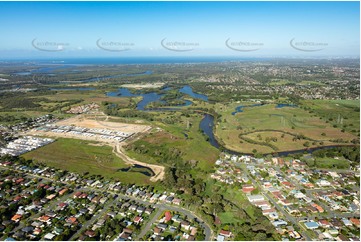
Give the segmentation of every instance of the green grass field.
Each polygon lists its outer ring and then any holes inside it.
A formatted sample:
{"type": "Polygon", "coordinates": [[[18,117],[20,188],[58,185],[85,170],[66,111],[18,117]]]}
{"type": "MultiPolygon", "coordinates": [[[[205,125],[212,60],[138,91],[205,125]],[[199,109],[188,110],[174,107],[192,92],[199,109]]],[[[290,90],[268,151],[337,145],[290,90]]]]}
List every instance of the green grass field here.
{"type": "Polygon", "coordinates": [[[358,100],[302,100],[302,106],[310,110],[316,114],[320,117],[326,122],[328,122],[333,125],[337,125],[339,128],[356,135],[360,133],[360,101],[358,100]]]}
{"type": "Polygon", "coordinates": [[[325,158],[316,158],[314,163],[316,167],[321,168],[330,168],[345,169],[349,169],[350,165],[349,161],[346,160],[342,158],[341,159],[325,158]]]}
{"type": "MultiPolygon", "coordinates": [[[[188,118],[182,116],[178,113],[173,113],[175,116],[176,123],[172,124],[165,124],[161,122],[155,122],[153,123],[163,129],[163,131],[153,133],[140,140],[135,142],[135,145],[139,147],[143,146],[150,150],[145,154],[139,154],[133,151],[128,151],[129,156],[133,157],[136,159],[149,163],[159,163],[159,156],[153,154],[156,151],[169,150],[176,148],[182,152],[181,158],[185,161],[194,160],[198,161],[197,167],[205,171],[209,171],[213,166],[213,164],[217,159],[220,152],[206,141],[205,137],[198,129],[200,120],[202,119],[202,115],[193,115],[188,118]],[[184,133],[188,134],[188,138],[185,137],[184,133]],[[187,129],[187,124],[189,121],[189,129],[187,129]]],[[[158,113],[159,117],[166,117],[166,114],[158,113]]]]}
{"type": "MultiPolygon", "coordinates": [[[[84,101],[81,103],[76,105],[78,105],[94,102],[99,104],[104,101],[106,101],[120,104],[121,105],[127,105],[129,102],[129,98],[125,97],[107,97],[105,93],[105,91],[101,90],[85,91],[64,90],[60,91],[57,91],[57,93],[53,95],[45,95],[41,97],[47,98],[47,99],[56,101],[63,100],[68,100],[81,99],[84,101]]],[[[137,98],[132,98],[135,99],[137,98]]]]}
{"type": "Polygon", "coordinates": [[[235,215],[233,212],[224,212],[219,214],[219,219],[221,220],[222,224],[232,223],[236,220],[235,215]]]}
{"type": "Polygon", "coordinates": [[[101,175],[107,179],[116,179],[123,182],[128,183],[146,184],[149,183],[148,177],[138,172],[125,172],[119,171],[119,169],[129,167],[118,157],[112,152],[112,147],[108,146],[100,146],[96,143],[92,142],[74,139],[69,139],[59,138],[57,141],[33,151],[24,154],[23,157],[27,159],[32,159],[36,161],[45,163],[50,166],[65,170],[82,174],[85,172],[90,172],[88,174],[101,175]]]}
{"type": "Polygon", "coordinates": [[[302,81],[296,84],[300,85],[304,85],[317,86],[325,86],[325,84],[321,82],[315,81],[309,81],[303,80],[305,81],[302,81]]]}
{"type": "Polygon", "coordinates": [[[285,85],[293,82],[291,82],[291,81],[283,79],[271,79],[271,82],[270,80],[269,85],[274,86],[280,86],[285,85]]]}
{"type": "MultiPolygon", "coordinates": [[[[219,192],[224,196],[224,198],[230,201],[235,205],[238,207],[243,209],[247,214],[247,215],[253,219],[256,219],[254,215],[255,211],[253,210],[257,207],[251,205],[246,196],[240,189],[239,187],[229,187],[225,186],[221,188],[219,192]]],[[[230,221],[235,222],[233,221],[244,222],[241,217],[240,219],[235,213],[228,211],[229,212],[220,213],[219,216],[222,222],[222,223],[226,223],[230,221]]]]}
{"type": "MultiPolygon", "coordinates": [[[[251,153],[255,149],[261,153],[267,153],[276,151],[265,145],[262,145],[258,142],[264,142],[267,137],[272,138],[277,138],[277,141],[270,141],[269,143],[275,146],[277,151],[281,151],[301,149],[308,147],[314,147],[322,145],[326,145],[339,144],[334,139],[342,139],[349,142],[359,137],[349,132],[342,132],[340,127],[333,127],[333,124],[322,119],[314,112],[312,113],[300,107],[290,107],[276,108],[276,104],[268,104],[261,106],[243,108],[243,112],[231,115],[237,106],[252,104],[250,103],[231,103],[230,105],[216,104],[216,111],[222,115],[220,122],[217,123],[215,133],[218,139],[224,142],[226,147],[240,152],[251,153]],[[240,133],[244,137],[257,142],[255,144],[239,138],[240,133]],[[301,139],[293,140],[294,135],[303,135],[307,139],[301,139]],[[286,133],[282,136],[282,132],[290,132],[292,135],[286,133]],[[308,138],[314,140],[309,142],[308,138]],[[261,136],[260,140],[257,136],[261,136]]],[[[352,110],[347,105],[347,109],[341,108],[350,103],[346,102],[341,106],[342,101],[337,108],[344,113],[353,111],[349,119],[345,119],[344,123],[348,122],[358,129],[359,125],[356,117],[359,113],[354,110],[356,107],[352,106],[352,110]]],[[[330,105],[335,106],[336,103],[330,102],[330,105]]]]}

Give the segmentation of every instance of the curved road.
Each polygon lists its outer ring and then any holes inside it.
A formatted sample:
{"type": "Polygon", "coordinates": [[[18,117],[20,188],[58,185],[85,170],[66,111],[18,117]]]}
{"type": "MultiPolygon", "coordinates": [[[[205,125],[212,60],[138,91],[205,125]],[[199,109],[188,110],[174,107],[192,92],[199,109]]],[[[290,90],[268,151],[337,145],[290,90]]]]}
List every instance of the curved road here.
{"type": "Polygon", "coordinates": [[[155,174],[155,175],[150,178],[150,181],[154,181],[154,182],[158,180],[163,180],[165,174],[164,170],[165,170],[164,166],[150,164],[141,162],[133,159],[126,155],[123,149],[120,144],[118,144],[114,147],[113,152],[125,162],[129,164],[137,164],[146,167],[150,167],[148,168],[152,169],[155,174]]]}
{"type": "MultiPolygon", "coordinates": [[[[159,208],[159,211],[169,210],[176,211],[180,213],[184,214],[189,218],[193,219],[197,219],[202,227],[203,227],[205,235],[205,239],[206,241],[210,241],[211,240],[213,236],[213,232],[208,224],[198,217],[192,212],[181,207],[175,206],[169,204],[161,203],[152,203],[148,201],[133,197],[115,193],[110,191],[107,192],[112,193],[119,195],[119,197],[124,199],[125,198],[130,199],[148,206],[149,205],[151,205],[156,208],[159,208]]],[[[156,219],[160,216],[154,216],[152,220],[148,222],[151,224],[156,221],[156,219]]],[[[139,233],[141,234],[137,236],[140,237],[140,238],[144,236],[145,232],[143,236],[139,236],[143,233],[139,233]]],[[[144,231],[147,232],[146,227],[142,230],[146,230],[144,231]]]]}

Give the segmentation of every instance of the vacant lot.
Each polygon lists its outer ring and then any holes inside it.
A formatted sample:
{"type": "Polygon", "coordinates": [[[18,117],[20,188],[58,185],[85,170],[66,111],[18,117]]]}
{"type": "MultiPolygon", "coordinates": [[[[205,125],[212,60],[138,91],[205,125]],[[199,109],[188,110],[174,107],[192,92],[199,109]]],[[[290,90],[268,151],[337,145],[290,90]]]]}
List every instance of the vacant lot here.
{"type": "Polygon", "coordinates": [[[68,119],[62,120],[56,123],[56,125],[68,125],[66,126],[72,125],[80,127],[88,128],[105,129],[111,130],[118,131],[133,133],[145,132],[150,129],[150,126],[144,125],[130,124],[126,123],[112,122],[103,121],[87,118],[86,119],[83,115],[78,115],[68,119]]]}
{"type": "Polygon", "coordinates": [[[112,152],[113,148],[109,146],[100,146],[96,143],[82,140],[60,138],[55,142],[48,145],[27,153],[23,155],[24,158],[42,162],[50,166],[82,174],[89,172],[88,174],[101,175],[107,179],[116,179],[123,182],[130,183],[144,184],[149,183],[148,177],[138,172],[123,172],[118,169],[129,167],[124,162],[112,152]]]}
{"type": "Polygon", "coordinates": [[[164,86],[166,84],[162,82],[156,82],[154,83],[146,83],[130,84],[125,84],[121,85],[121,87],[130,88],[138,89],[151,88],[160,88],[164,86]]]}

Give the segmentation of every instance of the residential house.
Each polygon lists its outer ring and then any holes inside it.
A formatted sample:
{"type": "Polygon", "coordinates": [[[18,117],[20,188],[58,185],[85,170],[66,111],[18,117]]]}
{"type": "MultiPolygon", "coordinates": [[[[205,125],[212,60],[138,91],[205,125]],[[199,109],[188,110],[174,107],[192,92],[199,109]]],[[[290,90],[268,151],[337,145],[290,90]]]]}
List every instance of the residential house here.
{"type": "Polygon", "coordinates": [[[181,201],[181,199],[176,198],[174,199],[173,199],[172,203],[176,205],[180,205],[181,201]]]}
{"type": "Polygon", "coordinates": [[[191,236],[195,236],[197,234],[197,230],[199,230],[195,227],[194,226],[191,230],[190,234],[191,236]]]}
{"type": "Polygon", "coordinates": [[[95,232],[91,230],[87,230],[84,234],[90,238],[94,237],[96,234],[95,232]]]}
{"type": "Polygon", "coordinates": [[[68,188],[65,188],[61,190],[60,189],[59,194],[60,196],[64,195],[68,190],[68,188]]]}
{"type": "Polygon", "coordinates": [[[225,237],[221,235],[218,235],[216,239],[216,241],[224,241],[225,237]]]}
{"type": "Polygon", "coordinates": [[[137,209],[137,205],[134,204],[130,206],[129,209],[129,210],[136,211],[137,209]]]}
{"type": "Polygon", "coordinates": [[[285,206],[288,206],[294,204],[292,202],[286,199],[282,199],[277,202],[285,206]]]}
{"type": "Polygon", "coordinates": [[[19,222],[22,217],[22,215],[18,214],[16,214],[10,219],[15,222],[19,222]]]}
{"type": "Polygon", "coordinates": [[[360,226],[360,220],[356,218],[351,218],[350,220],[353,224],[354,225],[359,228],[360,226]]]}
{"type": "Polygon", "coordinates": [[[298,207],[297,207],[293,205],[288,205],[290,206],[285,206],[287,212],[291,214],[299,213],[300,212],[298,207]]]}
{"type": "Polygon", "coordinates": [[[155,235],[160,235],[161,234],[163,230],[162,229],[158,227],[154,227],[154,229],[153,230],[155,235]]]}
{"type": "Polygon", "coordinates": [[[276,227],[284,225],[287,225],[287,222],[283,220],[277,220],[271,223],[276,227]]]}
{"type": "Polygon", "coordinates": [[[185,220],[184,219],[181,223],[181,227],[186,230],[189,230],[190,226],[190,222],[189,222],[185,220]]]}
{"type": "Polygon", "coordinates": [[[110,212],[108,212],[107,215],[113,218],[116,216],[116,213],[112,211],[110,212]]]}
{"type": "Polygon", "coordinates": [[[221,230],[219,234],[222,236],[229,238],[232,234],[230,231],[222,230],[221,230]]]}
{"type": "Polygon", "coordinates": [[[42,222],[48,222],[50,219],[50,217],[46,215],[44,215],[38,218],[38,220],[42,222]]]}
{"type": "Polygon", "coordinates": [[[329,221],[325,219],[322,219],[318,221],[319,225],[324,228],[330,228],[331,225],[329,221]]]}
{"type": "Polygon", "coordinates": [[[152,208],[146,208],[145,213],[149,215],[155,210],[152,208]]]}
{"type": "Polygon", "coordinates": [[[250,195],[246,197],[248,198],[248,199],[251,203],[259,201],[263,201],[265,200],[263,196],[261,195],[250,195]]]}
{"type": "Polygon", "coordinates": [[[145,211],[145,207],[141,206],[138,206],[136,211],[139,213],[143,213],[145,211]]]}
{"type": "Polygon", "coordinates": [[[353,225],[351,221],[350,220],[346,218],[342,218],[341,220],[345,225],[346,226],[352,226],[353,225]]]}
{"type": "Polygon", "coordinates": [[[183,221],[177,213],[176,215],[175,215],[170,219],[175,222],[180,223],[183,221]]]}
{"type": "Polygon", "coordinates": [[[340,234],[337,238],[336,236],[336,240],[339,241],[350,241],[350,239],[346,236],[342,234],[340,234]]]}
{"type": "Polygon", "coordinates": [[[343,225],[338,219],[334,218],[333,217],[330,221],[331,224],[334,228],[339,229],[343,227],[343,225]]]}
{"type": "Polygon", "coordinates": [[[170,211],[166,211],[165,213],[165,217],[164,221],[165,223],[169,222],[172,218],[171,212],[170,211]]]}
{"type": "Polygon", "coordinates": [[[242,190],[244,193],[250,193],[254,190],[255,190],[254,186],[252,185],[243,185],[242,190]]]}
{"type": "Polygon", "coordinates": [[[156,226],[164,230],[168,227],[168,225],[163,223],[160,223],[156,226]]]}
{"type": "Polygon", "coordinates": [[[262,214],[264,215],[268,215],[270,213],[275,212],[277,211],[273,208],[269,209],[262,210],[262,214]]]}
{"type": "Polygon", "coordinates": [[[42,233],[42,229],[41,229],[38,227],[36,227],[33,232],[34,235],[38,235],[42,233]]]}
{"type": "Polygon", "coordinates": [[[102,204],[103,204],[109,199],[107,197],[103,197],[98,201],[102,204]]]}
{"type": "Polygon", "coordinates": [[[66,221],[67,223],[72,224],[77,224],[77,219],[73,216],[72,216],[66,219],[66,221]]]}
{"type": "Polygon", "coordinates": [[[316,208],[319,213],[323,213],[324,211],[324,209],[319,205],[315,203],[311,204],[311,207],[312,205],[315,209],[316,208]]]}
{"type": "Polygon", "coordinates": [[[142,217],[140,216],[136,216],[133,221],[135,224],[138,224],[143,221],[142,217]]]}
{"type": "Polygon", "coordinates": [[[173,196],[169,196],[164,200],[168,203],[173,203],[171,202],[175,199],[174,198],[173,196]]]}
{"type": "Polygon", "coordinates": [[[318,228],[319,226],[319,224],[315,222],[311,221],[313,222],[308,222],[304,223],[305,227],[308,229],[309,229],[313,230],[318,228]]]}
{"type": "Polygon", "coordinates": [[[55,235],[51,233],[47,233],[44,237],[45,240],[54,240],[52,239],[56,236],[55,235]]]}

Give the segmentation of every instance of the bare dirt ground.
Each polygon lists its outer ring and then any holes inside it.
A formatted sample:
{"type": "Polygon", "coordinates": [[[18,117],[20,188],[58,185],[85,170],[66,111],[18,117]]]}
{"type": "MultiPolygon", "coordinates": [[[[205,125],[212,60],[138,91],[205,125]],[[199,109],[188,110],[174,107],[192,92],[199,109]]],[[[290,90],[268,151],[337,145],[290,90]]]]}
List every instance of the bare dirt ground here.
{"type": "Polygon", "coordinates": [[[125,162],[128,164],[133,164],[131,165],[137,164],[143,166],[148,167],[153,170],[153,171],[155,175],[150,178],[151,179],[149,180],[154,182],[159,180],[163,180],[165,174],[164,171],[165,168],[162,166],[144,163],[133,159],[126,155],[125,154],[123,147],[119,144],[114,147],[113,152],[125,162]]]}
{"type": "Polygon", "coordinates": [[[66,125],[68,126],[73,125],[79,127],[90,128],[105,129],[130,133],[141,133],[145,132],[152,127],[145,125],[131,124],[125,123],[113,122],[109,122],[97,120],[92,119],[84,117],[83,115],[77,115],[79,116],[72,117],[55,123],[55,125],[66,125]]]}
{"type": "Polygon", "coordinates": [[[25,135],[31,135],[46,136],[55,137],[70,138],[93,141],[99,142],[97,145],[107,144],[113,147],[113,152],[125,162],[125,163],[135,165],[133,164],[137,164],[152,169],[155,175],[150,178],[150,181],[155,181],[164,179],[164,167],[157,165],[149,164],[135,160],[126,155],[123,146],[128,144],[137,140],[150,131],[152,127],[148,125],[133,124],[113,122],[108,122],[108,116],[102,115],[94,117],[95,119],[86,118],[84,115],[78,115],[68,119],[62,120],[54,124],[59,126],[64,125],[69,126],[71,125],[79,127],[90,128],[105,129],[124,132],[135,133],[132,137],[122,142],[118,142],[114,140],[104,139],[97,137],[90,137],[86,136],[67,133],[60,133],[39,131],[34,129],[27,132],[25,135]],[[103,121],[99,121],[100,118],[105,120],[103,121]]]}
{"type": "Polygon", "coordinates": [[[131,84],[125,84],[121,85],[122,87],[129,88],[141,89],[144,88],[158,88],[162,87],[165,83],[159,82],[155,82],[157,83],[147,83],[131,84]]]}

